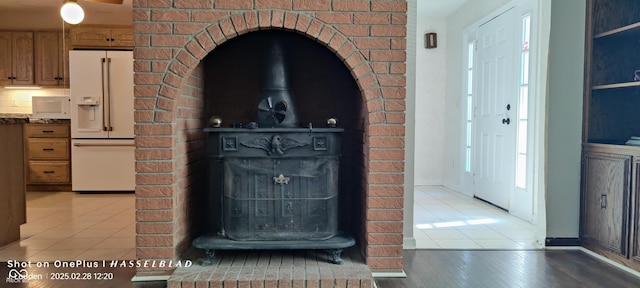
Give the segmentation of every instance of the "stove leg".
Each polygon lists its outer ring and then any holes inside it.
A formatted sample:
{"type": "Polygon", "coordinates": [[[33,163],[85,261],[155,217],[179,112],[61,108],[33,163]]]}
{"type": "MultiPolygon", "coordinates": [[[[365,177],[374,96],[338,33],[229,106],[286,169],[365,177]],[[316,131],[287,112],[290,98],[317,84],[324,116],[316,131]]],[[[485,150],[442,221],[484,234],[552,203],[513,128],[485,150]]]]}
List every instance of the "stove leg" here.
{"type": "Polygon", "coordinates": [[[214,263],[215,259],[215,250],[211,249],[205,249],[205,253],[207,257],[207,259],[203,261],[202,265],[205,266],[210,266],[214,263]]]}
{"type": "Polygon", "coordinates": [[[330,258],[329,262],[333,264],[342,264],[343,262],[341,256],[343,249],[328,249],[330,250],[326,250],[329,254],[330,258]]]}

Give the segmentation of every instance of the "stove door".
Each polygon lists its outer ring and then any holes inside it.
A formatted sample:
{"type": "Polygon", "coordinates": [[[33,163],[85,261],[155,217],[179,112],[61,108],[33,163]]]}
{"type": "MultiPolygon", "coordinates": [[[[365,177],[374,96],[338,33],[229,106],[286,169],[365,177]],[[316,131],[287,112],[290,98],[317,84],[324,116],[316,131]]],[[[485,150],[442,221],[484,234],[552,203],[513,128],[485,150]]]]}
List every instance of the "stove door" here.
{"type": "Polygon", "coordinates": [[[337,233],[338,189],[338,159],[333,157],[269,158],[241,158],[227,157],[224,161],[224,226],[228,237],[237,240],[317,240],[330,238],[337,233]]]}

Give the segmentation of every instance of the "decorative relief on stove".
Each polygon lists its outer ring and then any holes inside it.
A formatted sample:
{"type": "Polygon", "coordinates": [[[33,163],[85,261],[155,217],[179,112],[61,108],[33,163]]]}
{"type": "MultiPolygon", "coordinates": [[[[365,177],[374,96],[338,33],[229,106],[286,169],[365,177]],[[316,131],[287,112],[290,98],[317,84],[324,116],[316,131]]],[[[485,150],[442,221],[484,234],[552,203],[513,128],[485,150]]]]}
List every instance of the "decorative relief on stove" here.
{"type": "Polygon", "coordinates": [[[260,201],[257,205],[256,214],[256,216],[268,216],[269,214],[268,208],[267,207],[267,203],[262,202],[261,204],[260,201]]]}
{"type": "Polygon", "coordinates": [[[267,175],[256,175],[255,187],[254,191],[256,191],[256,197],[259,198],[267,198],[267,190],[266,192],[267,186],[267,179],[268,179],[267,175]]]}
{"type": "Polygon", "coordinates": [[[242,145],[247,147],[265,150],[269,156],[283,156],[287,150],[288,150],[309,145],[309,143],[305,143],[291,138],[283,137],[278,135],[274,135],[270,138],[266,137],[262,137],[251,140],[245,142],[241,142],[242,145]]]}
{"type": "Polygon", "coordinates": [[[294,214],[294,206],[293,202],[289,201],[285,201],[284,203],[283,216],[293,216],[294,214]]]}
{"type": "Polygon", "coordinates": [[[328,146],[327,139],[326,137],[314,137],[313,140],[313,147],[314,151],[326,151],[328,150],[328,146]]]}
{"type": "Polygon", "coordinates": [[[232,187],[237,187],[237,188],[232,190],[232,198],[233,196],[236,200],[237,199],[241,198],[239,191],[241,191],[241,185],[242,181],[241,177],[237,176],[234,176],[232,181],[234,186],[232,187]]]}
{"type": "Polygon", "coordinates": [[[238,150],[237,141],[237,137],[222,137],[222,150],[225,151],[236,151],[238,150]]]}
{"type": "Polygon", "coordinates": [[[286,177],[282,174],[278,175],[280,176],[274,177],[273,176],[273,180],[275,184],[279,184],[283,185],[290,184],[288,183],[292,180],[291,179],[290,177],[286,177]]]}

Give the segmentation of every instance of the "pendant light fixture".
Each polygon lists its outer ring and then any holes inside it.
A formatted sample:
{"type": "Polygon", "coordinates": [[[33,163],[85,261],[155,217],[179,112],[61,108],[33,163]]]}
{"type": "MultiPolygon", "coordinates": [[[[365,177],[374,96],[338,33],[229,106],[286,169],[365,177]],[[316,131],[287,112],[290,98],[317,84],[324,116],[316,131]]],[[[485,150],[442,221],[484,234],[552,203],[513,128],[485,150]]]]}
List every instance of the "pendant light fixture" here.
{"type": "Polygon", "coordinates": [[[64,21],[70,24],[77,24],[83,21],[84,17],[84,12],[81,6],[77,2],[77,0],[65,0],[60,10],[60,15],[64,21]]]}

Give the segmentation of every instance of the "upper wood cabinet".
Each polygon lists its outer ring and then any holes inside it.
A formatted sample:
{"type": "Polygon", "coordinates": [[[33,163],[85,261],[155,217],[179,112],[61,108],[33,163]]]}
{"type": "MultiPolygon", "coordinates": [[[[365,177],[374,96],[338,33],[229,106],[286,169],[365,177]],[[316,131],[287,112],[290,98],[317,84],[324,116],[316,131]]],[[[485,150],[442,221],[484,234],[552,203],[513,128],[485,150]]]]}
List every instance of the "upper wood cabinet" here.
{"type": "Polygon", "coordinates": [[[133,31],[132,27],[111,27],[111,47],[133,47],[133,31]]]}
{"type": "Polygon", "coordinates": [[[4,51],[0,55],[0,86],[9,85],[34,85],[34,32],[0,32],[0,51],[4,51]]]}
{"type": "Polygon", "coordinates": [[[35,32],[35,84],[42,86],[68,86],[68,76],[65,69],[66,65],[66,51],[62,50],[66,48],[64,44],[63,33],[61,32],[35,32]]]}
{"type": "Polygon", "coordinates": [[[119,26],[115,27],[109,26],[87,25],[82,26],[76,26],[72,28],[70,32],[71,36],[71,44],[75,47],[90,47],[101,48],[105,47],[118,48],[133,48],[133,28],[130,26],[119,26]]]}

